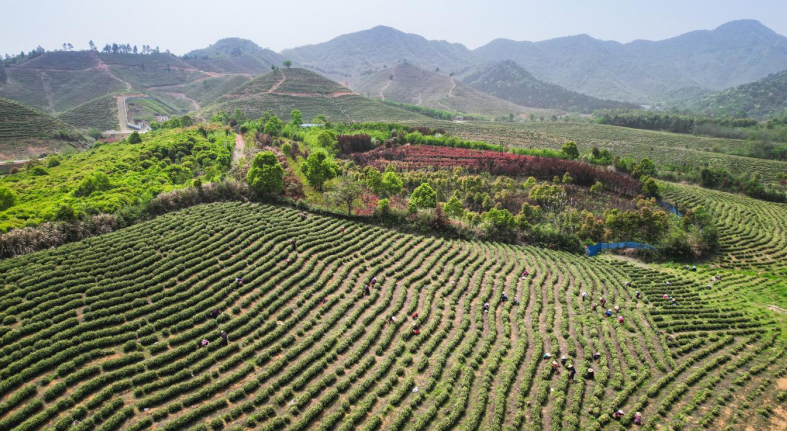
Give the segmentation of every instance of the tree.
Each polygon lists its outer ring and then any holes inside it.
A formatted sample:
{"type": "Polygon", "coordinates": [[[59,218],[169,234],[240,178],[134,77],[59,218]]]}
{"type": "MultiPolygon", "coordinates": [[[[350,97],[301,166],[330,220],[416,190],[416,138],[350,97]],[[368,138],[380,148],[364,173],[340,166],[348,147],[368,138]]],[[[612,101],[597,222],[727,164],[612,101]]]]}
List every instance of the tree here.
{"type": "Polygon", "coordinates": [[[382,186],[382,173],[376,168],[372,166],[367,166],[364,170],[364,176],[367,187],[375,194],[381,194],[382,186]]]}
{"type": "Polygon", "coordinates": [[[577,159],[579,156],[579,152],[577,147],[574,142],[570,141],[563,145],[561,149],[561,152],[566,155],[567,158],[572,159],[577,159]]]}
{"type": "Polygon", "coordinates": [[[403,183],[395,171],[386,171],[382,176],[380,186],[380,195],[385,198],[398,194],[402,191],[403,187],[403,183]]]}
{"type": "Polygon", "coordinates": [[[252,165],[247,175],[247,183],[254,189],[262,193],[280,193],[283,189],[283,178],[284,170],[274,153],[270,151],[266,151],[257,154],[253,160],[252,165]]]}
{"type": "Polygon", "coordinates": [[[278,136],[284,125],[282,121],[276,116],[272,116],[265,124],[264,129],[263,128],[264,133],[273,136],[278,136]]]}
{"type": "Polygon", "coordinates": [[[658,199],[660,198],[660,190],[658,185],[652,177],[646,176],[643,179],[643,185],[642,190],[646,197],[654,197],[658,199]]]}
{"type": "Polygon", "coordinates": [[[97,49],[96,45],[95,44],[91,39],[89,42],[89,47],[91,51],[96,51],[97,49]]]}
{"type": "Polygon", "coordinates": [[[318,134],[317,138],[317,142],[319,146],[332,153],[335,153],[337,150],[337,140],[336,135],[333,131],[329,130],[323,130],[318,134]]]}
{"type": "Polygon", "coordinates": [[[417,208],[435,208],[437,204],[437,192],[427,183],[421,183],[413,192],[410,199],[410,203],[417,208]]]}
{"type": "Polygon", "coordinates": [[[483,220],[490,225],[491,229],[498,235],[504,235],[512,232],[516,226],[516,221],[513,215],[506,209],[501,209],[491,208],[484,216],[483,220]]]}
{"type": "Polygon", "coordinates": [[[137,131],[133,131],[135,132],[132,132],[128,139],[128,143],[133,144],[138,144],[142,142],[142,140],[140,135],[137,131]]]}
{"type": "Polygon", "coordinates": [[[650,176],[654,176],[656,173],[656,165],[651,160],[647,158],[643,158],[634,168],[632,172],[632,176],[636,178],[640,178],[645,175],[650,176]]]}
{"type": "Polygon", "coordinates": [[[302,172],[306,175],[309,184],[321,191],[325,182],[336,177],[336,172],[338,168],[335,163],[330,157],[326,151],[321,148],[311,152],[306,161],[301,167],[302,172]]]}
{"type": "Polygon", "coordinates": [[[292,65],[292,62],[289,60],[285,60],[283,63],[284,66],[289,69],[292,65]]]}
{"type": "Polygon", "coordinates": [[[189,116],[188,115],[184,115],[180,118],[180,122],[183,127],[188,127],[193,125],[194,123],[193,119],[189,116]]]}
{"type": "Polygon", "coordinates": [[[329,200],[338,205],[346,205],[347,209],[348,215],[352,215],[352,209],[356,206],[363,189],[360,183],[351,177],[347,176],[344,176],[336,187],[328,193],[329,200]]]}
{"type": "Polygon", "coordinates": [[[443,211],[450,217],[461,218],[464,214],[465,210],[461,202],[455,193],[443,206],[443,211]]]}
{"type": "Polygon", "coordinates": [[[5,187],[0,187],[0,211],[3,211],[14,206],[16,203],[16,194],[12,190],[5,187]]]}
{"type": "Polygon", "coordinates": [[[300,110],[292,110],[290,114],[291,119],[290,123],[296,126],[300,126],[303,123],[302,118],[302,114],[300,110]]]}

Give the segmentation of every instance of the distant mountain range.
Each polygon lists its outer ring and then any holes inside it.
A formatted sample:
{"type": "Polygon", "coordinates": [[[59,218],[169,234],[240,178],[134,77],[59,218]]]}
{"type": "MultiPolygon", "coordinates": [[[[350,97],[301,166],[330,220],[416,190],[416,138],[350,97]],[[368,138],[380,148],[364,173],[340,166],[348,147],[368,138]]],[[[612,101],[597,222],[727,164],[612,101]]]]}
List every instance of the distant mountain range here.
{"type": "Polygon", "coordinates": [[[464,82],[476,89],[493,96],[524,106],[548,109],[555,109],[589,114],[598,109],[609,109],[636,108],[638,105],[614,101],[600,99],[566,89],[558,85],[547,83],[537,79],[530,73],[513,61],[507,60],[494,63],[464,77],[464,82]]]}
{"type": "Polygon", "coordinates": [[[717,92],[698,92],[693,94],[689,91],[683,91],[690,96],[675,97],[666,105],[688,110],[696,113],[713,116],[747,117],[756,118],[779,117],[787,115],[787,71],[783,71],[759,80],[717,92]]]}
{"type": "Polygon", "coordinates": [[[509,114],[520,115],[533,113],[539,115],[552,115],[558,112],[530,108],[526,105],[516,104],[475,89],[448,74],[420,68],[408,62],[371,74],[358,77],[350,80],[350,87],[360,95],[446,111],[480,115],[490,117],[508,116],[509,114]]]}
{"type": "Polygon", "coordinates": [[[305,66],[327,74],[334,74],[347,77],[368,74],[406,62],[416,65],[427,70],[439,69],[445,72],[460,73],[486,61],[461,44],[442,41],[430,41],[421,36],[407,33],[385,26],[378,26],[371,29],[340,36],[326,42],[292,49],[284,50],[282,55],[305,66]]]}
{"type": "Polygon", "coordinates": [[[428,70],[451,72],[461,76],[486,63],[512,60],[542,81],[557,84],[571,90],[600,98],[642,103],[652,103],[671,91],[687,87],[696,87],[719,90],[750,82],[787,68],[787,38],[776,33],[756,21],[742,20],[728,23],[710,31],[695,31],[662,41],[636,41],[624,44],[612,41],[601,41],[586,35],[565,37],[538,42],[526,42],[498,39],[472,51],[460,44],[430,40],[383,26],[338,37],[327,42],[283,51],[285,57],[325,74],[333,74],[347,77],[372,73],[405,61],[428,70]]]}
{"type": "Polygon", "coordinates": [[[285,58],[281,55],[271,50],[262,48],[250,40],[235,38],[225,38],[206,48],[189,52],[184,57],[188,63],[198,69],[210,72],[233,73],[245,73],[256,75],[269,72],[272,66],[281,66],[285,58]]]}

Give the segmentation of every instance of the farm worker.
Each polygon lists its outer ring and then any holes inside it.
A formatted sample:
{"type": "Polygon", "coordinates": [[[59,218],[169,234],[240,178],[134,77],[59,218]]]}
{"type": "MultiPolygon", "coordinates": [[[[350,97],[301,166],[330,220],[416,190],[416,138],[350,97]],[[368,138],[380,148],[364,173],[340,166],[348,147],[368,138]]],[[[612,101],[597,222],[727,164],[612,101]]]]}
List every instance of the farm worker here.
{"type": "Polygon", "coordinates": [[[483,308],[484,312],[488,312],[489,310],[489,303],[487,302],[483,304],[483,308]]]}
{"type": "Polygon", "coordinates": [[[553,361],[551,365],[553,372],[556,372],[554,373],[558,374],[560,373],[559,368],[559,366],[557,362],[555,361],[553,361]]]}
{"type": "Polygon", "coordinates": [[[389,325],[390,324],[394,324],[395,322],[395,316],[391,316],[388,320],[389,325]]]}
{"type": "Polygon", "coordinates": [[[565,365],[567,361],[567,357],[564,355],[562,356],[561,356],[560,360],[562,365],[565,365]]]}
{"type": "Polygon", "coordinates": [[[632,285],[631,281],[627,281],[625,284],[626,287],[631,287],[632,285]]]}
{"type": "Polygon", "coordinates": [[[203,339],[200,344],[200,347],[207,347],[209,343],[209,341],[205,339],[203,339]]]}
{"type": "Polygon", "coordinates": [[[243,282],[242,278],[238,277],[237,279],[236,277],[236,283],[240,286],[244,285],[243,284],[243,282]]]}
{"type": "Polygon", "coordinates": [[[593,355],[593,359],[595,360],[599,360],[601,356],[600,352],[595,352],[593,355]]]}
{"type": "Polygon", "coordinates": [[[662,298],[666,300],[667,299],[670,297],[666,294],[663,294],[662,298]]]}
{"type": "Polygon", "coordinates": [[[343,226],[342,225],[341,230],[340,228],[342,235],[345,231],[345,227],[343,226]]]}
{"type": "Polygon", "coordinates": [[[287,259],[286,257],[285,264],[288,265],[291,263],[291,259],[288,257],[287,259]]]}
{"type": "Polygon", "coordinates": [[[618,317],[618,321],[621,325],[623,323],[624,319],[623,315],[618,317]]]}
{"type": "Polygon", "coordinates": [[[305,220],[307,216],[306,215],[305,213],[300,213],[299,215],[302,220],[305,220]]]}
{"type": "Polygon", "coordinates": [[[583,291],[581,295],[582,299],[582,301],[584,301],[588,294],[588,292],[584,291],[583,291]]]}
{"type": "Polygon", "coordinates": [[[668,286],[671,285],[670,281],[666,281],[665,284],[666,285],[668,286]]]}
{"type": "Polygon", "coordinates": [[[624,414],[625,413],[621,410],[617,410],[617,411],[613,413],[613,418],[618,420],[621,419],[624,414]]]}
{"type": "Polygon", "coordinates": [[[210,316],[215,319],[218,316],[219,312],[217,309],[213,309],[210,313],[210,316]]]}
{"type": "Polygon", "coordinates": [[[593,303],[591,307],[593,311],[597,311],[596,310],[598,306],[598,304],[594,303],[593,303]]]}
{"type": "Polygon", "coordinates": [[[712,287],[709,283],[706,287],[707,290],[711,290],[712,287]]]}
{"type": "Polygon", "coordinates": [[[413,332],[416,336],[417,335],[420,333],[419,326],[416,322],[413,326],[413,332]]]}
{"type": "Polygon", "coordinates": [[[594,370],[591,368],[589,368],[586,373],[586,378],[590,380],[593,380],[595,376],[594,370]]]}
{"type": "Polygon", "coordinates": [[[600,300],[601,305],[604,306],[605,306],[605,305],[607,301],[604,297],[601,297],[600,300]]]}
{"type": "Polygon", "coordinates": [[[364,285],[364,287],[363,291],[365,296],[371,295],[370,294],[370,289],[368,285],[364,285]]]}
{"type": "Polygon", "coordinates": [[[321,306],[327,303],[328,299],[326,296],[320,303],[319,305],[321,306]]]}
{"type": "Polygon", "coordinates": [[[522,274],[523,277],[527,277],[529,274],[528,270],[526,269],[525,269],[522,274]]]}
{"type": "Polygon", "coordinates": [[[377,280],[377,279],[375,276],[371,281],[371,286],[374,286],[376,284],[377,280]]]}
{"type": "Polygon", "coordinates": [[[290,239],[289,241],[292,246],[293,249],[296,249],[297,247],[296,240],[294,239],[290,239]]]}
{"type": "Polygon", "coordinates": [[[507,302],[508,300],[508,296],[504,293],[502,293],[501,296],[501,298],[503,302],[507,302]]]}
{"type": "Polygon", "coordinates": [[[518,299],[518,298],[515,297],[513,301],[513,304],[516,305],[520,305],[520,303],[518,299]]]}
{"type": "Polygon", "coordinates": [[[697,271],[697,267],[696,266],[692,266],[691,271],[695,272],[697,271]]]}
{"type": "Polygon", "coordinates": [[[605,314],[607,317],[611,317],[613,314],[612,310],[608,309],[605,313],[605,314]]]}
{"type": "Polygon", "coordinates": [[[547,360],[551,358],[551,354],[548,352],[544,354],[543,357],[544,360],[547,360]]]}
{"type": "Polygon", "coordinates": [[[227,332],[223,331],[221,331],[220,335],[222,339],[222,344],[224,345],[228,344],[228,336],[227,332]]]}
{"type": "Polygon", "coordinates": [[[572,363],[567,366],[567,367],[569,371],[569,380],[574,381],[576,373],[576,370],[572,363]]]}
{"type": "Polygon", "coordinates": [[[642,415],[640,412],[636,412],[633,420],[634,424],[639,425],[643,425],[643,422],[642,415]]]}
{"type": "Polygon", "coordinates": [[[641,299],[641,292],[637,291],[636,290],[635,295],[637,299],[641,299]]]}
{"type": "Polygon", "coordinates": [[[620,311],[620,307],[619,306],[615,306],[613,309],[615,313],[618,313],[620,311]]]}
{"type": "Polygon", "coordinates": [[[413,320],[414,319],[417,319],[419,317],[419,313],[418,312],[414,312],[412,315],[413,320]]]}

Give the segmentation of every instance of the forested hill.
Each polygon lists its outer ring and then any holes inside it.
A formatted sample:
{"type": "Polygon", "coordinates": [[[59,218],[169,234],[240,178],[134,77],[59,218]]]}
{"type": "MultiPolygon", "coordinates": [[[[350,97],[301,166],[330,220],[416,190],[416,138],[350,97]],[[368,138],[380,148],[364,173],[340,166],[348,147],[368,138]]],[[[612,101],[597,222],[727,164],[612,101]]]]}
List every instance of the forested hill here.
{"type": "Polygon", "coordinates": [[[757,81],[710,94],[701,95],[696,98],[682,101],[677,107],[689,110],[703,115],[758,118],[779,117],[787,114],[787,69],[757,81]]]}
{"type": "Polygon", "coordinates": [[[667,40],[655,41],[640,40],[625,44],[612,41],[601,41],[586,35],[572,36],[537,42],[517,41],[498,39],[473,51],[476,55],[491,61],[513,60],[540,79],[558,84],[572,90],[602,98],[641,102],[657,100],[660,95],[685,87],[696,87],[721,90],[753,81],[787,68],[787,37],[778,34],[756,21],[742,20],[728,23],[713,30],[693,31],[667,40]]]}
{"type": "Polygon", "coordinates": [[[463,81],[475,89],[519,105],[538,108],[563,110],[584,113],[591,113],[595,110],[600,109],[632,108],[637,105],[614,101],[605,100],[568,90],[558,85],[549,83],[536,79],[533,75],[513,61],[509,60],[496,63],[466,76],[463,81]]]}
{"type": "Polygon", "coordinates": [[[281,55],[271,50],[262,48],[250,40],[238,38],[224,38],[206,48],[194,50],[184,55],[184,59],[196,68],[207,71],[231,73],[246,73],[257,75],[269,72],[272,66],[281,66],[285,58],[281,55]]]}

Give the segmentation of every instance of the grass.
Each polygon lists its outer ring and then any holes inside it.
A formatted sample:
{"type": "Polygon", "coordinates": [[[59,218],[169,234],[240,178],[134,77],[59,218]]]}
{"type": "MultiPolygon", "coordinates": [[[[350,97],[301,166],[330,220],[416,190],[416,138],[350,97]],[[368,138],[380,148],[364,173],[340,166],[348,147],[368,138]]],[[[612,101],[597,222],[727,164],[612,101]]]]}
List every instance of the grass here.
{"type": "Polygon", "coordinates": [[[65,206],[79,214],[113,213],[140,200],[148,199],[158,194],[188,185],[193,177],[204,175],[206,181],[212,180],[229,167],[231,151],[226,144],[233,141],[231,136],[226,136],[222,128],[204,138],[195,127],[190,129],[176,129],[144,134],[142,144],[129,144],[124,141],[96,146],[88,151],[47,158],[38,169],[25,169],[17,173],[0,178],[0,185],[14,192],[17,197],[15,205],[0,212],[0,230],[5,231],[9,229],[35,225],[64,217],[60,209],[65,206]],[[79,192],[85,181],[99,173],[105,174],[108,184],[103,187],[97,187],[91,192],[79,192]]]}

